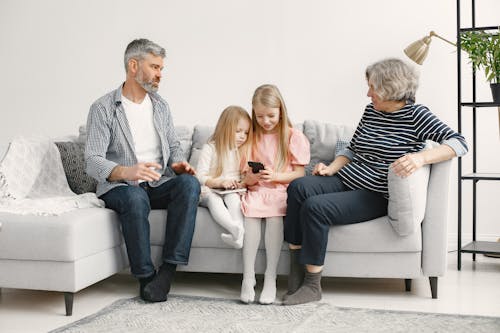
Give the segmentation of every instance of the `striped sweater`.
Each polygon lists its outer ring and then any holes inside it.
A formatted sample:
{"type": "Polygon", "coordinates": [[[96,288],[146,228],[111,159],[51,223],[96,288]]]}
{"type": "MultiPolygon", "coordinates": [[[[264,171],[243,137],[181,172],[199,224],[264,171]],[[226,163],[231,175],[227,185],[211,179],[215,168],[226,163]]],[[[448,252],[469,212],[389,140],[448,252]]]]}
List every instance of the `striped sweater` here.
{"type": "Polygon", "coordinates": [[[450,146],[458,156],[464,155],[468,150],[464,137],[450,128],[436,117],[426,106],[414,104],[407,104],[400,110],[393,112],[384,112],[375,110],[372,104],[368,104],[348,147],[340,154],[349,158],[351,162],[343,167],[338,173],[345,185],[351,189],[364,189],[388,195],[387,175],[390,164],[403,155],[420,151],[424,148],[426,139],[450,146]]]}

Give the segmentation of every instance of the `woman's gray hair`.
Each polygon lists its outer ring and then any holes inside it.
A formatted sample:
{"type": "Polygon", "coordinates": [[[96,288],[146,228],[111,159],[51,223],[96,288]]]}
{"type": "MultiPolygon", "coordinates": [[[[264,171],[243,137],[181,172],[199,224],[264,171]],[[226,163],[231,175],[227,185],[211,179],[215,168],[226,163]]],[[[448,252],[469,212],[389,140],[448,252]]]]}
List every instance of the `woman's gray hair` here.
{"type": "Polygon", "coordinates": [[[156,56],[160,56],[164,58],[166,54],[165,49],[153,42],[147,39],[136,39],[129,43],[125,51],[124,62],[126,73],[128,69],[128,63],[130,59],[134,59],[141,60],[148,54],[152,54],[156,56]]]}
{"type": "Polygon", "coordinates": [[[401,60],[394,58],[388,58],[390,59],[385,59],[368,66],[366,70],[366,78],[373,87],[374,91],[382,100],[391,101],[405,101],[415,102],[415,96],[418,85],[418,74],[414,68],[401,60]]]}

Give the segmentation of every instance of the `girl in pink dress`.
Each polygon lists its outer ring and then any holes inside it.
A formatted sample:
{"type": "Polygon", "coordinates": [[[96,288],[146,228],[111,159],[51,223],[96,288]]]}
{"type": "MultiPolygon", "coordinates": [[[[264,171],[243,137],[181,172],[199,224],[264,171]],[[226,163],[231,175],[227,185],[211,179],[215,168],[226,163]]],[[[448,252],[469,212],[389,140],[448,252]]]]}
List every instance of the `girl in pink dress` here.
{"type": "Polygon", "coordinates": [[[265,221],[265,235],[264,240],[266,251],[266,266],[263,289],[259,299],[260,304],[272,304],[276,297],[276,272],[283,241],[283,218],[286,212],[287,186],[293,180],[305,175],[304,166],[308,164],[310,159],[310,151],[309,142],[302,132],[293,128],[287,114],[285,103],[277,87],[272,85],[264,85],[257,88],[252,99],[252,125],[253,129],[252,148],[247,158],[251,161],[261,162],[265,168],[254,174],[250,168],[244,170],[245,177],[244,182],[249,189],[242,197],[242,210],[245,217],[245,231],[243,247],[243,278],[240,298],[242,302],[247,303],[253,302],[255,297],[255,260],[261,238],[261,223],[265,221]]]}

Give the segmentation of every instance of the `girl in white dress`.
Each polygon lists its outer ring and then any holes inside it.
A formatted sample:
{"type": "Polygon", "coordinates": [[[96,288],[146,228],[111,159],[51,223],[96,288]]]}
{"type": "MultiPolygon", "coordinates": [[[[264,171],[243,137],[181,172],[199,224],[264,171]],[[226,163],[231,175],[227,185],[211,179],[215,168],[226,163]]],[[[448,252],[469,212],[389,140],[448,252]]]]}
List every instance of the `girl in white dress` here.
{"type": "Polygon", "coordinates": [[[218,121],[214,132],[207,144],[203,146],[197,167],[197,176],[202,186],[200,205],[207,207],[215,221],[229,232],[222,233],[221,238],[227,244],[237,249],[242,248],[244,235],[243,218],[241,207],[240,194],[234,191],[245,187],[241,181],[240,170],[242,169],[240,156],[244,156],[248,148],[246,143],[251,131],[251,119],[246,110],[238,106],[229,106],[222,113],[218,121]],[[221,193],[215,193],[213,189],[228,190],[221,193]]]}

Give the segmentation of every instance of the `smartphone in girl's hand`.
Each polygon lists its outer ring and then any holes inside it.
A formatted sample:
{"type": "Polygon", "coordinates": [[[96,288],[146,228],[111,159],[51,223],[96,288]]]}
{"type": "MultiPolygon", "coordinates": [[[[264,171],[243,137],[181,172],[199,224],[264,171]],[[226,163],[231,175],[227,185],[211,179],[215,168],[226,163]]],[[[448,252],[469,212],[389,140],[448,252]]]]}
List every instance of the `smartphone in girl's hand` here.
{"type": "Polygon", "coordinates": [[[252,168],[252,172],[255,174],[260,172],[259,171],[264,169],[264,165],[260,162],[248,161],[248,166],[252,168]]]}

